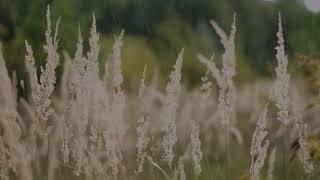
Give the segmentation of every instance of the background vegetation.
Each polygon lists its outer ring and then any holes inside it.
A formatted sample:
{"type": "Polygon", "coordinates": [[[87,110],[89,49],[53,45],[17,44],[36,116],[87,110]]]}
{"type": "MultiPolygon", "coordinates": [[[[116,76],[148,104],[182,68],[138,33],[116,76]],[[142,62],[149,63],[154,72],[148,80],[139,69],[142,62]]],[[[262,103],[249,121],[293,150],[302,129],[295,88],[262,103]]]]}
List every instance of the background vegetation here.
{"type": "MultiPolygon", "coordinates": [[[[125,83],[127,87],[138,82],[138,75],[143,69],[144,64],[148,63],[152,68],[159,67],[161,77],[166,77],[178,51],[184,46],[186,54],[185,66],[183,71],[185,84],[188,88],[200,82],[198,77],[203,70],[196,60],[196,53],[202,53],[208,56],[214,53],[219,55],[222,50],[218,36],[211,30],[208,22],[211,18],[216,20],[224,29],[228,29],[228,25],[232,22],[233,13],[237,12],[237,19],[238,33],[236,38],[237,46],[238,80],[249,80],[253,78],[253,74],[260,76],[268,75],[272,73],[274,57],[274,47],[276,43],[275,33],[277,29],[277,13],[282,12],[284,30],[287,41],[287,47],[290,59],[298,59],[296,54],[319,57],[317,53],[320,48],[320,35],[317,31],[320,26],[320,14],[314,13],[306,9],[302,1],[296,0],[278,0],[274,1],[254,0],[139,0],[93,0],[89,1],[83,0],[34,0],[30,1],[20,0],[0,0],[0,38],[4,43],[5,58],[10,72],[14,70],[18,72],[18,79],[24,79],[25,73],[23,65],[25,51],[23,43],[26,39],[32,44],[35,52],[42,52],[43,48],[45,25],[44,20],[46,5],[51,4],[53,22],[61,16],[60,39],[60,47],[64,47],[60,51],[66,51],[72,55],[76,49],[75,44],[77,36],[78,26],[83,30],[83,34],[87,37],[92,13],[94,12],[97,19],[97,30],[102,34],[100,42],[102,46],[100,61],[101,67],[108,58],[113,40],[113,35],[123,29],[126,33],[123,62],[124,73],[126,77],[125,83]]],[[[43,53],[36,53],[37,64],[42,65],[45,58],[43,53]]],[[[59,79],[61,72],[61,66],[58,75],[59,79]]]]}

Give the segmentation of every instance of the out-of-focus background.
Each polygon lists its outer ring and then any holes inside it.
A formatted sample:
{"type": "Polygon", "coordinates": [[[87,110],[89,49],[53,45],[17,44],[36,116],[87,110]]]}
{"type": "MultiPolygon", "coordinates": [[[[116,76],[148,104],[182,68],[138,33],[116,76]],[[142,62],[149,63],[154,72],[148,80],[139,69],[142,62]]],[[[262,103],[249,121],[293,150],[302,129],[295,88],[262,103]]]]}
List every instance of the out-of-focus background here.
{"type": "MultiPolygon", "coordinates": [[[[198,62],[196,55],[200,53],[210,56],[214,53],[218,63],[223,49],[217,36],[209,25],[209,20],[214,19],[224,29],[229,31],[234,12],[237,16],[237,33],[236,37],[237,73],[236,81],[247,81],[257,77],[270,76],[274,73],[276,36],[278,17],[278,13],[281,13],[283,22],[286,46],[290,61],[291,71],[299,71],[299,61],[305,57],[311,57],[317,59],[320,55],[320,0],[160,0],[33,0],[0,0],[0,39],[4,45],[4,53],[9,71],[16,71],[19,79],[24,79],[26,74],[24,70],[24,62],[25,50],[24,41],[28,40],[32,45],[34,49],[37,65],[42,65],[45,58],[43,50],[46,8],[50,3],[53,23],[60,17],[59,43],[61,52],[65,51],[73,57],[79,26],[85,39],[85,47],[88,47],[88,38],[93,12],[97,20],[97,27],[100,34],[101,51],[100,56],[101,73],[103,73],[103,66],[109,55],[114,41],[114,34],[118,35],[121,29],[125,30],[123,54],[123,67],[126,88],[136,87],[145,63],[151,70],[159,71],[162,84],[166,82],[169,73],[181,48],[185,48],[185,58],[183,70],[183,82],[187,88],[192,88],[200,82],[200,77],[205,70],[198,62]]],[[[57,76],[61,76],[62,66],[59,66],[57,76]]]]}

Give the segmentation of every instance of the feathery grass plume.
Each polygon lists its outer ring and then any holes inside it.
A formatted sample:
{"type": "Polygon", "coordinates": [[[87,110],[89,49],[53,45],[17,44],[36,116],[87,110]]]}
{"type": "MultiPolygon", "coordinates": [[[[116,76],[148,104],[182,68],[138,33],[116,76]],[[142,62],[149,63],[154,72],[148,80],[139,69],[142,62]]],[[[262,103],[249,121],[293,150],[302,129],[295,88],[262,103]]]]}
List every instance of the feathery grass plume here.
{"type": "MultiPolygon", "coordinates": [[[[68,86],[69,97],[72,98],[77,97],[73,100],[75,100],[75,106],[77,112],[75,113],[81,113],[80,115],[80,119],[77,119],[77,123],[75,124],[79,127],[76,128],[82,133],[84,133],[86,127],[88,122],[88,89],[87,85],[88,77],[87,69],[86,68],[88,63],[87,59],[83,56],[83,41],[82,39],[80,30],[79,29],[78,41],[73,63],[71,69],[72,69],[71,76],[69,81],[68,86]]],[[[77,116],[79,114],[73,114],[77,116]]]]}
{"type": "MultiPolygon", "coordinates": [[[[99,75],[98,58],[100,49],[99,40],[99,35],[96,30],[96,20],[94,15],[93,13],[92,22],[90,33],[89,45],[90,49],[88,53],[87,54],[87,60],[88,60],[86,68],[88,79],[87,84],[88,82],[88,87],[90,99],[90,110],[93,111],[97,110],[96,108],[97,102],[102,98],[97,96],[102,94],[98,94],[97,89],[101,85],[101,81],[99,77],[99,75]]],[[[97,112],[92,112],[92,113],[97,115],[97,112]]]]}
{"type": "Polygon", "coordinates": [[[199,123],[193,120],[191,126],[191,132],[190,136],[191,142],[191,156],[193,163],[193,170],[195,175],[199,175],[200,174],[202,170],[201,169],[201,164],[200,164],[203,154],[202,156],[201,146],[201,142],[199,137],[200,133],[200,128],[199,123]]]}
{"type": "Polygon", "coordinates": [[[50,97],[55,87],[54,86],[56,82],[55,70],[59,64],[58,43],[57,37],[58,33],[59,20],[57,21],[55,31],[54,37],[52,37],[51,26],[50,12],[50,8],[48,5],[47,12],[47,28],[45,32],[45,39],[46,43],[44,46],[44,50],[47,55],[45,69],[41,68],[41,73],[39,81],[38,80],[36,70],[34,63],[33,53],[30,45],[26,42],[27,55],[26,56],[26,68],[28,72],[30,77],[31,93],[32,101],[35,106],[37,119],[36,124],[31,126],[32,136],[33,142],[35,146],[35,161],[34,165],[35,177],[37,180],[37,174],[38,148],[37,139],[38,135],[42,135],[47,136],[52,129],[52,127],[48,127],[48,122],[49,116],[55,111],[51,107],[51,101],[50,97]]]}
{"type": "Polygon", "coordinates": [[[68,89],[70,101],[66,108],[65,115],[64,128],[64,132],[65,142],[64,140],[65,149],[63,149],[64,157],[65,162],[68,162],[69,146],[72,146],[71,151],[72,157],[75,163],[74,175],[80,175],[81,169],[84,163],[83,164],[84,149],[86,149],[86,142],[83,136],[86,130],[88,119],[88,101],[87,88],[85,84],[87,79],[86,66],[87,62],[85,57],[83,57],[83,47],[81,34],[79,29],[78,41],[74,59],[71,69],[72,70],[70,79],[68,85],[68,89]],[[68,139],[74,137],[71,145],[68,139]],[[71,131],[72,126],[74,126],[74,132],[71,131]]]}
{"type": "Polygon", "coordinates": [[[226,34],[218,25],[214,20],[209,20],[212,26],[220,37],[221,38],[221,42],[224,47],[225,51],[222,57],[222,67],[220,80],[218,104],[218,111],[223,125],[230,126],[233,112],[234,114],[235,98],[236,98],[235,91],[235,87],[232,79],[235,75],[236,71],[235,66],[236,68],[235,47],[234,41],[235,37],[236,29],[235,23],[236,19],[236,15],[234,15],[234,19],[231,29],[229,38],[226,34]]]}
{"type": "Polygon", "coordinates": [[[92,22],[92,26],[90,32],[90,38],[89,40],[90,50],[87,55],[89,61],[96,62],[98,61],[99,51],[100,51],[99,38],[99,34],[97,33],[96,26],[96,19],[94,14],[93,13],[92,22]]]}
{"type": "Polygon", "coordinates": [[[125,136],[126,126],[124,120],[123,113],[125,105],[125,95],[121,87],[121,86],[123,82],[123,77],[121,67],[121,48],[123,44],[122,38],[123,40],[124,31],[122,31],[119,37],[115,38],[115,42],[113,47],[112,50],[113,50],[112,57],[112,89],[113,87],[112,96],[112,110],[113,116],[112,116],[116,122],[117,127],[116,127],[118,131],[119,140],[123,139],[124,134],[125,136]]]}
{"type": "Polygon", "coordinates": [[[141,114],[139,119],[138,120],[138,126],[136,130],[137,136],[137,141],[136,145],[137,151],[137,157],[138,167],[136,171],[136,173],[141,173],[143,170],[143,164],[145,159],[147,155],[146,149],[150,140],[149,133],[150,127],[150,123],[149,116],[145,110],[147,107],[145,95],[145,89],[146,67],[145,65],[142,78],[140,84],[139,92],[138,96],[142,104],[140,107],[141,107],[140,111],[141,114]]]}
{"type": "Polygon", "coordinates": [[[298,151],[298,156],[299,160],[303,163],[303,168],[304,166],[305,173],[310,174],[314,169],[314,168],[310,155],[310,150],[308,144],[308,142],[307,137],[308,139],[307,130],[307,126],[303,122],[299,122],[299,138],[298,140],[300,147],[298,151]]]}
{"type": "Polygon", "coordinates": [[[221,74],[220,70],[216,67],[216,65],[213,60],[214,60],[214,55],[213,55],[208,59],[204,56],[200,54],[198,54],[198,58],[200,63],[204,64],[211,73],[213,78],[215,79],[219,87],[223,86],[222,85],[222,83],[221,80],[222,82],[221,74]]]}
{"type": "Polygon", "coordinates": [[[305,172],[305,173],[310,174],[314,169],[313,163],[310,156],[310,151],[308,143],[308,137],[307,124],[303,121],[305,105],[302,99],[297,90],[297,88],[294,88],[296,89],[292,92],[293,94],[291,101],[292,114],[297,132],[296,131],[295,132],[295,136],[298,132],[298,138],[299,148],[297,154],[299,159],[303,165],[305,172]]]}
{"type": "MultiPolygon", "coordinates": [[[[82,41],[83,41],[81,35],[80,28],[79,30],[77,46],[77,47],[74,59],[71,65],[70,70],[70,76],[69,74],[66,84],[65,82],[66,89],[65,93],[63,95],[65,102],[64,119],[62,129],[63,127],[62,148],[62,155],[64,164],[69,162],[69,155],[71,151],[70,142],[73,137],[72,130],[73,120],[73,112],[76,100],[75,99],[77,86],[81,85],[82,84],[78,84],[81,79],[82,72],[85,65],[83,64],[82,59],[83,48],[82,41]]],[[[78,121],[82,121],[82,119],[78,119],[78,121]]]]}
{"type": "Polygon", "coordinates": [[[121,87],[123,79],[121,68],[121,48],[123,44],[122,38],[123,40],[124,31],[122,31],[119,37],[115,37],[115,42],[112,49],[112,53],[111,72],[110,71],[111,79],[111,91],[109,109],[108,111],[109,113],[106,123],[106,128],[103,133],[104,138],[105,142],[105,149],[107,153],[108,160],[108,164],[111,169],[113,176],[117,176],[119,172],[119,168],[121,164],[122,158],[121,148],[120,144],[123,139],[127,129],[126,125],[124,121],[125,95],[121,87]]]}
{"type": "Polygon", "coordinates": [[[264,164],[265,156],[266,158],[267,150],[269,145],[269,141],[265,139],[268,133],[266,130],[267,116],[267,107],[265,107],[261,113],[257,122],[256,128],[254,133],[253,135],[251,148],[250,152],[251,158],[250,175],[252,180],[256,180],[259,179],[259,175],[260,171],[264,164]]]}
{"type": "Polygon", "coordinates": [[[210,97],[212,89],[211,87],[212,83],[209,79],[208,77],[210,70],[207,70],[205,74],[201,79],[202,83],[199,89],[200,91],[200,95],[199,100],[196,107],[194,108],[196,116],[193,116],[191,120],[191,130],[190,137],[191,141],[190,145],[191,149],[190,151],[191,155],[190,155],[192,160],[193,166],[193,171],[195,175],[199,175],[202,171],[201,166],[201,161],[203,156],[201,147],[200,132],[200,124],[199,120],[196,119],[201,118],[202,118],[201,114],[205,113],[208,99],[210,97]]]}
{"type": "Polygon", "coordinates": [[[11,81],[8,75],[8,72],[6,68],[6,64],[3,56],[2,49],[2,45],[0,42],[0,79],[3,84],[0,87],[0,103],[1,105],[6,103],[7,104],[11,106],[11,108],[15,109],[15,105],[14,101],[12,101],[15,96],[14,94],[13,94],[11,81]]]}
{"type": "Polygon", "coordinates": [[[47,54],[45,70],[41,69],[40,83],[41,91],[42,91],[41,104],[40,118],[44,120],[48,120],[48,118],[52,112],[54,110],[53,109],[49,107],[51,103],[50,97],[54,89],[54,85],[56,81],[55,70],[56,68],[59,64],[59,55],[57,51],[58,49],[58,45],[57,34],[59,24],[59,20],[57,21],[56,26],[56,31],[54,37],[52,37],[51,32],[50,8],[48,5],[47,14],[47,29],[45,33],[46,40],[46,44],[44,46],[44,50],[47,54]]]}
{"type": "Polygon", "coordinates": [[[214,20],[209,21],[215,30],[218,35],[220,36],[222,45],[224,46],[225,52],[222,57],[222,64],[223,66],[221,71],[217,68],[215,63],[213,61],[214,55],[211,56],[209,60],[199,53],[198,57],[199,61],[206,66],[211,73],[213,78],[215,79],[219,88],[218,109],[218,113],[220,117],[222,125],[224,125],[227,131],[233,134],[236,138],[239,144],[242,144],[243,140],[242,136],[240,131],[230,122],[235,119],[236,115],[236,89],[232,80],[236,72],[235,51],[235,46],[234,41],[236,30],[235,22],[236,20],[236,15],[234,15],[234,19],[229,37],[225,33],[214,20]]]}
{"type": "Polygon", "coordinates": [[[99,41],[99,35],[96,29],[96,19],[93,13],[92,26],[90,32],[90,36],[89,43],[90,49],[86,56],[88,60],[86,70],[87,70],[88,78],[87,84],[89,96],[89,110],[90,116],[88,126],[88,166],[84,167],[86,168],[85,172],[88,177],[100,177],[105,175],[104,172],[102,163],[99,161],[97,161],[101,156],[99,152],[101,152],[103,148],[103,129],[102,125],[105,121],[105,117],[108,116],[106,109],[108,102],[109,95],[105,88],[104,82],[100,79],[99,74],[99,67],[98,60],[100,48],[99,41]]]}
{"type": "MultiPolygon", "coordinates": [[[[65,108],[71,110],[70,118],[69,122],[65,121],[66,129],[70,135],[74,136],[72,143],[72,157],[75,163],[74,174],[79,175],[83,173],[88,177],[99,176],[104,173],[101,162],[98,161],[99,157],[98,149],[102,149],[102,133],[101,131],[102,117],[104,117],[105,94],[101,93],[103,90],[102,82],[99,77],[98,62],[99,46],[98,42],[99,36],[96,30],[95,18],[93,15],[93,19],[89,42],[90,46],[90,50],[87,55],[87,58],[83,56],[83,41],[81,36],[80,27],[79,32],[78,42],[69,84],[70,94],[70,108],[65,108]],[[73,132],[68,129],[72,128],[73,132]],[[100,104],[102,100],[103,104],[100,104]]],[[[66,155],[69,154],[67,150],[66,155]]]]}
{"type": "Polygon", "coordinates": [[[14,118],[8,119],[1,117],[0,118],[0,125],[2,129],[1,145],[0,150],[0,160],[1,164],[0,169],[0,177],[5,179],[9,179],[9,173],[13,172],[13,173],[19,177],[19,179],[28,180],[32,180],[32,173],[30,159],[30,155],[23,144],[19,142],[19,138],[20,138],[16,133],[17,129],[12,126],[14,122],[8,122],[14,120],[14,118]]]}
{"type": "Polygon", "coordinates": [[[174,146],[177,141],[176,130],[176,123],[175,123],[177,115],[178,100],[180,93],[181,87],[180,83],[181,77],[181,72],[183,60],[183,56],[184,50],[183,48],[178,56],[176,63],[170,75],[170,80],[167,85],[166,90],[166,95],[165,100],[162,111],[160,115],[162,117],[160,117],[164,124],[163,123],[162,131],[165,133],[163,139],[162,144],[162,148],[164,153],[162,157],[164,161],[168,163],[169,167],[171,167],[172,162],[174,158],[174,154],[173,150],[174,146]]]}
{"type": "MultiPolygon", "coordinates": [[[[96,20],[94,15],[93,13],[92,22],[90,33],[89,45],[90,49],[88,53],[87,54],[87,60],[88,60],[86,68],[88,76],[88,85],[91,102],[90,102],[93,106],[97,104],[97,102],[100,98],[101,97],[96,97],[99,95],[96,88],[99,88],[99,86],[102,83],[99,77],[99,71],[98,58],[100,49],[99,40],[99,34],[97,33],[96,26],[96,20]]],[[[94,106],[91,110],[95,110],[94,106]]]]}
{"type": "Polygon", "coordinates": [[[1,129],[0,144],[0,179],[9,179],[12,172],[16,175],[21,179],[32,180],[32,172],[30,168],[30,155],[27,151],[24,145],[19,141],[21,137],[21,127],[18,122],[19,116],[17,111],[16,94],[15,87],[13,87],[17,85],[12,83],[8,75],[4,58],[2,52],[2,46],[0,42],[0,80],[2,84],[0,87],[0,125],[1,129]]]}
{"type": "Polygon", "coordinates": [[[214,20],[210,20],[210,24],[211,24],[213,28],[220,37],[220,41],[223,46],[225,50],[222,56],[222,67],[221,72],[217,70],[215,64],[211,63],[200,57],[199,61],[206,65],[211,72],[213,76],[217,81],[219,87],[218,104],[218,108],[217,113],[220,119],[222,126],[224,126],[224,137],[226,153],[225,164],[226,166],[225,171],[226,169],[225,175],[228,176],[229,164],[230,155],[228,150],[229,144],[229,135],[230,131],[231,121],[235,119],[236,109],[235,111],[236,101],[236,89],[234,84],[233,79],[236,73],[235,43],[234,43],[236,31],[236,15],[235,13],[229,37],[227,35],[214,20]]]}
{"type": "Polygon", "coordinates": [[[72,137],[71,128],[72,124],[71,126],[72,119],[71,121],[72,107],[74,91],[75,90],[70,87],[71,69],[72,58],[65,52],[64,53],[65,61],[64,65],[64,69],[63,76],[61,82],[61,87],[60,91],[63,98],[63,117],[61,125],[62,127],[62,138],[61,136],[62,144],[61,148],[63,163],[69,163],[70,145],[70,140],[72,137]]]}
{"type": "Polygon", "coordinates": [[[289,123],[289,105],[290,101],[289,92],[290,74],[287,72],[288,60],[287,56],[285,53],[285,49],[283,33],[281,15],[279,12],[278,19],[278,30],[277,34],[278,42],[277,40],[278,45],[275,48],[276,52],[277,66],[275,70],[276,72],[276,78],[273,83],[274,83],[272,88],[271,95],[271,99],[275,102],[275,106],[278,108],[277,115],[277,120],[282,124],[279,130],[283,135],[282,138],[282,146],[283,144],[282,153],[283,175],[285,180],[287,176],[287,169],[286,165],[287,157],[287,151],[286,136],[288,128],[287,127],[289,123]]]}
{"type": "Polygon", "coordinates": [[[70,154],[74,163],[74,168],[73,173],[78,176],[83,172],[85,166],[87,165],[88,161],[86,153],[87,149],[87,141],[86,130],[88,123],[89,112],[89,108],[88,79],[89,81],[87,69],[88,60],[83,56],[83,41],[81,35],[80,28],[78,38],[77,47],[71,67],[70,77],[67,84],[68,93],[68,97],[66,105],[64,114],[63,131],[63,142],[62,153],[64,162],[67,163],[69,162],[69,156],[70,154]]]}
{"type": "Polygon", "coordinates": [[[11,155],[8,148],[6,148],[4,143],[2,139],[2,137],[0,137],[0,162],[2,165],[0,167],[0,178],[5,180],[9,180],[9,175],[11,168],[16,169],[14,161],[11,161],[10,163],[10,159],[8,157],[12,156],[11,155]]]}
{"type": "MultiPolygon", "coordinates": [[[[5,61],[2,52],[2,46],[0,43],[0,79],[2,83],[2,85],[0,88],[0,104],[2,109],[0,111],[0,117],[1,121],[11,120],[15,120],[12,118],[15,118],[16,114],[15,110],[14,101],[12,98],[14,98],[13,94],[12,93],[11,82],[7,71],[5,61]]],[[[10,151],[10,147],[7,147],[1,134],[0,139],[0,165],[1,163],[0,170],[0,178],[2,179],[9,180],[9,174],[11,170],[15,170],[17,165],[15,160],[13,160],[14,154],[10,151]]],[[[3,127],[1,125],[1,132],[3,131],[3,127]]]]}
{"type": "MultiPolygon", "coordinates": [[[[31,46],[26,40],[25,42],[27,54],[25,58],[26,60],[25,66],[26,64],[26,70],[28,71],[29,75],[31,90],[32,100],[33,102],[36,107],[40,107],[41,106],[40,101],[41,94],[41,90],[40,86],[38,82],[37,71],[35,65],[35,61],[33,55],[33,51],[31,46]]],[[[37,127],[38,129],[39,122],[39,118],[36,118],[35,124],[31,125],[34,126],[31,128],[33,132],[37,127]]],[[[40,112],[38,111],[37,111],[38,113],[40,112]]]]}
{"type": "Polygon", "coordinates": [[[289,124],[288,111],[290,98],[289,100],[289,89],[290,75],[287,71],[288,59],[286,53],[285,55],[285,50],[282,25],[280,12],[279,14],[279,20],[278,27],[279,29],[277,33],[278,41],[278,46],[275,48],[277,52],[276,57],[278,65],[276,68],[276,78],[274,82],[272,95],[275,102],[276,107],[278,108],[277,119],[278,120],[285,125],[289,124]]]}
{"type": "Polygon", "coordinates": [[[276,152],[276,147],[272,149],[269,156],[268,163],[267,179],[268,180],[273,180],[274,168],[275,168],[276,152]]]}
{"type": "MultiPolygon", "coordinates": [[[[49,117],[52,113],[54,109],[50,108],[51,102],[50,97],[54,89],[54,85],[56,81],[55,70],[59,63],[59,55],[57,51],[58,49],[58,40],[56,39],[57,31],[54,38],[52,37],[51,32],[50,8],[48,5],[47,14],[47,29],[45,33],[46,44],[44,45],[44,49],[47,54],[45,69],[41,68],[41,74],[40,79],[38,82],[37,74],[34,62],[33,53],[32,48],[26,40],[26,47],[27,51],[26,60],[26,67],[29,74],[30,80],[32,99],[37,111],[37,115],[39,119],[39,123],[43,123],[45,124],[49,117]]],[[[59,26],[59,21],[57,21],[56,25],[56,32],[59,26]]],[[[48,131],[43,129],[41,130],[48,131]]]]}

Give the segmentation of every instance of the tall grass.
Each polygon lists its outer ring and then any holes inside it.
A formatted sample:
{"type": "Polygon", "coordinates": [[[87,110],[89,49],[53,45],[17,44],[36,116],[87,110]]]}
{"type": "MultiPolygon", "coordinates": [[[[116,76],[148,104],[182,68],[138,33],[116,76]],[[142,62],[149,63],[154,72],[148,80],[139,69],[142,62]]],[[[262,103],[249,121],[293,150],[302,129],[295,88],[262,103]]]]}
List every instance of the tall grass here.
{"type": "MultiPolygon", "coordinates": [[[[310,153],[312,148],[309,144],[308,133],[312,131],[306,126],[307,122],[304,117],[309,117],[306,107],[300,104],[298,88],[290,88],[299,85],[297,81],[291,80],[287,69],[288,58],[285,52],[285,44],[280,14],[279,19],[278,44],[276,48],[276,57],[277,63],[275,79],[236,87],[234,80],[236,73],[235,39],[236,35],[236,15],[228,36],[213,19],[210,23],[218,35],[225,50],[222,55],[221,68],[214,57],[207,58],[203,55],[198,55],[199,61],[207,69],[201,80],[201,86],[191,91],[186,91],[181,83],[183,63],[184,48],[179,54],[171,72],[164,92],[158,90],[156,78],[149,78],[152,72],[145,65],[137,95],[123,89],[122,58],[122,47],[125,42],[124,31],[115,37],[110,60],[105,64],[105,75],[101,79],[99,72],[100,36],[96,28],[96,21],[93,15],[89,41],[89,50],[85,52],[80,27],[75,52],[72,58],[65,53],[64,70],[60,92],[56,88],[56,69],[61,59],[58,44],[58,21],[53,33],[51,29],[50,10],[48,6],[44,50],[47,56],[45,67],[37,69],[31,45],[26,40],[26,51],[25,64],[29,79],[25,91],[31,93],[26,97],[17,97],[17,83],[13,75],[9,75],[1,51],[0,58],[0,136],[0,179],[7,179],[124,179],[242,179],[294,179],[296,174],[305,172],[307,177],[320,177],[316,172],[317,167],[310,153]],[[291,152],[289,142],[296,142],[297,158],[301,163],[297,162],[294,155],[291,162],[288,158],[291,152]],[[263,164],[268,157],[268,170],[263,164]],[[252,116],[262,111],[259,117],[252,116]],[[271,97],[266,89],[271,89],[271,97]],[[278,172],[278,164],[283,164],[278,172]],[[263,110],[258,108],[267,104],[263,110]],[[257,93],[257,98],[251,95],[257,93]],[[281,138],[282,145],[278,143],[281,138]]],[[[313,122],[308,122],[316,127],[320,126],[313,122]]]]}

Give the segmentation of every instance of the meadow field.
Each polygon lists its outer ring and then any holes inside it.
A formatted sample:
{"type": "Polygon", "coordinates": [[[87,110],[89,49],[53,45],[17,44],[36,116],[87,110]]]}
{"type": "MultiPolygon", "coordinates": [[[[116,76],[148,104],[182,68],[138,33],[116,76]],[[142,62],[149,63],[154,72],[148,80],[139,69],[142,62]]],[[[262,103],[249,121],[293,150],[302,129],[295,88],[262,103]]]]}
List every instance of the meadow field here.
{"type": "MultiPolygon", "coordinates": [[[[202,68],[201,76],[192,76],[201,83],[190,88],[182,82],[184,65],[189,49],[181,46],[163,83],[156,66],[146,63],[140,67],[135,77],[140,77],[130,87],[124,86],[125,77],[122,67],[123,47],[126,43],[126,29],[122,30],[114,35],[108,58],[104,61],[99,61],[102,53],[100,34],[97,30],[96,19],[92,13],[91,29],[82,29],[79,25],[77,41],[73,43],[76,50],[72,53],[65,51],[58,38],[64,32],[59,29],[60,19],[51,22],[50,7],[48,6],[46,16],[41,18],[46,22],[46,30],[42,36],[44,40],[43,52],[34,51],[32,43],[26,37],[24,51],[25,56],[22,60],[25,68],[26,81],[18,79],[14,71],[8,71],[4,54],[6,49],[1,46],[0,57],[0,179],[9,180],[19,179],[24,180],[136,180],[140,179],[155,180],[303,180],[320,180],[320,121],[318,120],[320,99],[318,94],[320,78],[320,62],[309,56],[298,56],[299,62],[289,59],[281,11],[276,16],[277,30],[274,36],[276,43],[272,50],[272,77],[249,78],[245,81],[238,81],[237,31],[238,25],[236,12],[232,22],[226,29],[213,19],[207,22],[220,41],[223,50],[210,56],[197,52],[195,63],[202,68]],[[39,66],[37,62],[38,53],[44,53],[43,65],[39,66]],[[298,64],[298,70],[289,69],[294,64],[298,64]],[[59,67],[61,76],[57,77],[59,67]]],[[[126,66],[126,71],[130,71],[130,67],[126,66]]]]}

